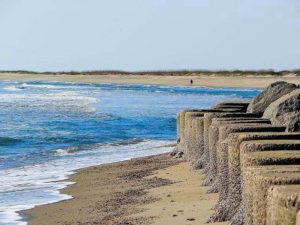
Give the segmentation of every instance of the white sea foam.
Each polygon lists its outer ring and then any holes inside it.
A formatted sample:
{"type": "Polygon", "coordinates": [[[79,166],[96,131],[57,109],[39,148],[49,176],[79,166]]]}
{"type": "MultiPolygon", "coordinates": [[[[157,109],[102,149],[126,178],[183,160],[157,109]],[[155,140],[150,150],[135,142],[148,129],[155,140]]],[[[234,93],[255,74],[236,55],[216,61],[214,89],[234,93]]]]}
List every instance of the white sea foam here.
{"type": "Polygon", "coordinates": [[[1,218],[0,224],[6,225],[9,224],[9,225],[12,224],[16,224],[11,222],[13,221],[20,220],[16,223],[19,225],[24,225],[28,224],[24,221],[22,221],[22,217],[14,210],[9,210],[2,212],[0,210],[0,220],[1,218]]]}
{"type": "Polygon", "coordinates": [[[36,84],[20,83],[18,82],[14,83],[10,82],[9,85],[3,87],[4,90],[11,91],[31,90],[46,89],[53,90],[58,89],[56,90],[65,89],[69,89],[70,87],[70,86],[54,84],[36,84]]]}
{"type": "Polygon", "coordinates": [[[37,88],[44,89],[53,89],[70,88],[65,86],[59,85],[61,86],[57,85],[43,84],[30,84],[24,83],[23,82],[22,87],[26,88],[30,88],[37,89],[37,88]]]}
{"type": "Polygon", "coordinates": [[[169,152],[173,149],[171,141],[158,141],[150,140],[138,142],[134,139],[132,144],[99,144],[89,151],[89,154],[81,155],[76,157],[76,152],[68,152],[68,150],[61,149],[55,150],[59,153],[67,155],[71,153],[71,157],[50,161],[46,163],[4,170],[0,170],[0,193],[1,197],[0,208],[0,224],[25,225],[26,223],[22,221],[20,215],[16,213],[17,211],[29,209],[35,206],[54,202],[71,198],[71,196],[63,195],[59,194],[58,190],[72,183],[65,180],[78,169],[95,165],[125,160],[138,157],[151,155],[169,152]]]}
{"type": "Polygon", "coordinates": [[[58,149],[54,152],[56,152],[56,154],[61,156],[68,155],[70,154],[67,149],[58,149]]]}
{"type": "Polygon", "coordinates": [[[55,92],[36,94],[31,93],[27,93],[1,94],[0,97],[0,108],[7,108],[9,107],[14,108],[29,108],[31,109],[38,108],[39,110],[44,109],[48,111],[50,110],[61,111],[95,111],[90,105],[96,103],[97,99],[93,97],[85,96],[81,95],[77,92],[71,91],[62,91],[60,92],[55,92]]]}
{"type": "Polygon", "coordinates": [[[6,86],[2,89],[9,91],[20,91],[23,90],[18,87],[19,86],[13,85],[8,85],[10,86],[6,86]]]}

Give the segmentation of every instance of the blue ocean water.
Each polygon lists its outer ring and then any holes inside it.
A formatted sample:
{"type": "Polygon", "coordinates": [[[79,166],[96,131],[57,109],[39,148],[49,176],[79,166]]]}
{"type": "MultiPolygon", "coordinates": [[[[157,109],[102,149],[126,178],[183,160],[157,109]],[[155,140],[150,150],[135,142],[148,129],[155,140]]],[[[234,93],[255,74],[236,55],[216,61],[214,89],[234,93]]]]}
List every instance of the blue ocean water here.
{"type": "Polygon", "coordinates": [[[8,82],[0,82],[0,120],[1,124],[0,137],[0,223],[5,225],[26,224],[17,212],[34,206],[71,198],[71,196],[62,195],[57,191],[70,183],[63,181],[77,169],[103,163],[119,161],[136,157],[162,153],[172,150],[176,134],[176,113],[180,110],[186,108],[207,108],[216,102],[228,100],[250,99],[260,91],[256,89],[240,89],[193,87],[166,87],[150,85],[83,84],[55,82],[8,82]]]}

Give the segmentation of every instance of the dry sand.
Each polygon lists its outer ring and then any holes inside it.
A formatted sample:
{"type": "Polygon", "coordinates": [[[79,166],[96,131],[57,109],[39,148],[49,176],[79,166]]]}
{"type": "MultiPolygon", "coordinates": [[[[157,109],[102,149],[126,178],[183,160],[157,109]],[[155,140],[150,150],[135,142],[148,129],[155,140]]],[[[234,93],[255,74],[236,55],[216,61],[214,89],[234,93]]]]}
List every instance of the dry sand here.
{"type": "Polygon", "coordinates": [[[106,83],[129,84],[146,84],[150,85],[185,86],[190,86],[190,80],[193,79],[193,86],[222,87],[230,87],[253,88],[257,87],[260,88],[265,87],[271,83],[276,81],[281,80],[293,83],[300,83],[300,77],[295,75],[277,76],[225,76],[217,75],[219,76],[209,75],[173,75],[174,76],[166,75],[134,75],[136,74],[128,75],[123,74],[121,75],[62,75],[31,74],[9,73],[0,73],[0,80],[25,81],[62,81],[71,82],[94,83],[106,83]]]}
{"type": "MultiPolygon", "coordinates": [[[[191,171],[189,165],[186,163],[180,163],[180,164],[169,167],[163,170],[160,170],[150,177],[157,177],[170,180],[174,182],[173,184],[151,189],[149,191],[150,195],[160,199],[160,200],[140,207],[146,210],[136,215],[138,217],[142,216],[143,217],[148,218],[155,217],[152,224],[159,225],[167,225],[165,224],[180,225],[191,224],[204,225],[210,215],[213,213],[212,208],[217,200],[217,194],[207,194],[205,189],[203,187],[199,187],[202,177],[198,171],[191,171]]],[[[224,223],[213,223],[214,225],[221,224],[226,224],[224,223]]]]}
{"type": "MultiPolygon", "coordinates": [[[[211,208],[213,207],[217,198],[217,194],[207,194],[203,188],[199,186],[201,178],[200,172],[190,171],[187,163],[177,159],[173,159],[166,155],[147,157],[123,162],[104,165],[83,169],[71,177],[71,181],[77,182],[61,191],[62,193],[72,195],[73,199],[52,204],[37,207],[24,213],[30,216],[29,225],[71,225],[75,224],[120,225],[147,225],[145,224],[165,225],[169,224],[176,225],[186,225],[191,224],[204,225],[206,220],[212,212],[211,208]]],[[[216,225],[225,223],[216,223],[216,225]]]]}

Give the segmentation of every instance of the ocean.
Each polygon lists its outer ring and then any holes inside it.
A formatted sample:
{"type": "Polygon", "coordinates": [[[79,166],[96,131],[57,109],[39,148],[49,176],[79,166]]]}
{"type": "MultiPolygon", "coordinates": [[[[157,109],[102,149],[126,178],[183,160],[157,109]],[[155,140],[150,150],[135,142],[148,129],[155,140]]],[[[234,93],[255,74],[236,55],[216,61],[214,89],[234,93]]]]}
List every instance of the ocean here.
{"type": "Polygon", "coordinates": [[[60,189],[70,184],[66,179],[78,169],[100,164],[120,161],[138,157],[168,152],[172,150],[176,135],[176,114],[179,110],[187,108],[207,108],[217,102],[228,100],[250,99],[261,90],[255,89],[239,89],[195,87],[175,87],[148,85],[85,84],[56,82],[16,82],[6,81],[0,83],[0,120],[1,124],[0,137],[0,225],[23,225],[28,223],[17,212],[21,210],[29,209],[35,206],[72,198],[69,196],[58,193],[60,189]]]}

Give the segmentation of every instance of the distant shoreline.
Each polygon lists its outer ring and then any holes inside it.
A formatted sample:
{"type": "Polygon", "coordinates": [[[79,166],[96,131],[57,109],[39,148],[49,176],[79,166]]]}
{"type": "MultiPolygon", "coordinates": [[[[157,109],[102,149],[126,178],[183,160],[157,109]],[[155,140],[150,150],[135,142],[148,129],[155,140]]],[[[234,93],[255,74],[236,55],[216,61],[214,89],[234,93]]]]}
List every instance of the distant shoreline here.
{"type": "Polygon", "coordinates": [[[266,72],[259,76],[257,72],[251,72],[242,71],[241,73],[235,72],[199,72],[187,71],[185,72],[166,72],[158,73],[160,72],[138,73],[109,73],[105,74],[104,72],[100,74],[82,73],[73,74],[67,73],[49,73],[0,72],[0,81],[8,80],[13,81],[19,81],[23,82],[36,81],[61,82],[93,83],[133,84],[151,85],[172,86],[194,86],[217,87],[240,88],[263,88],[276,81],[286,81],[292,83],[300,83],[300,72],[266,72]],[[193,85],[189,84],[191,80],[193,80],[193,85]]]}
{"type": "Polygon", "coordinates": [[[294,70],[283,70],[279,71],[269,70],[164,70],[142,71],[133,71],[111,70],[97,70],[75,71],[46,71],[42,72],[21,70],[10,70],[4,71],[6,70],[0,70],[0,74],[6,73],[15,74],[25,74],[48,75],[142,75],[165,76],[178,76],[197,75],[202,76],[200,75],[213,76],[246,76],[250,75],[259,76],[284,76],[292,74],[296,76],[300,76],[300,69],[296,69],[294,70]]]}

